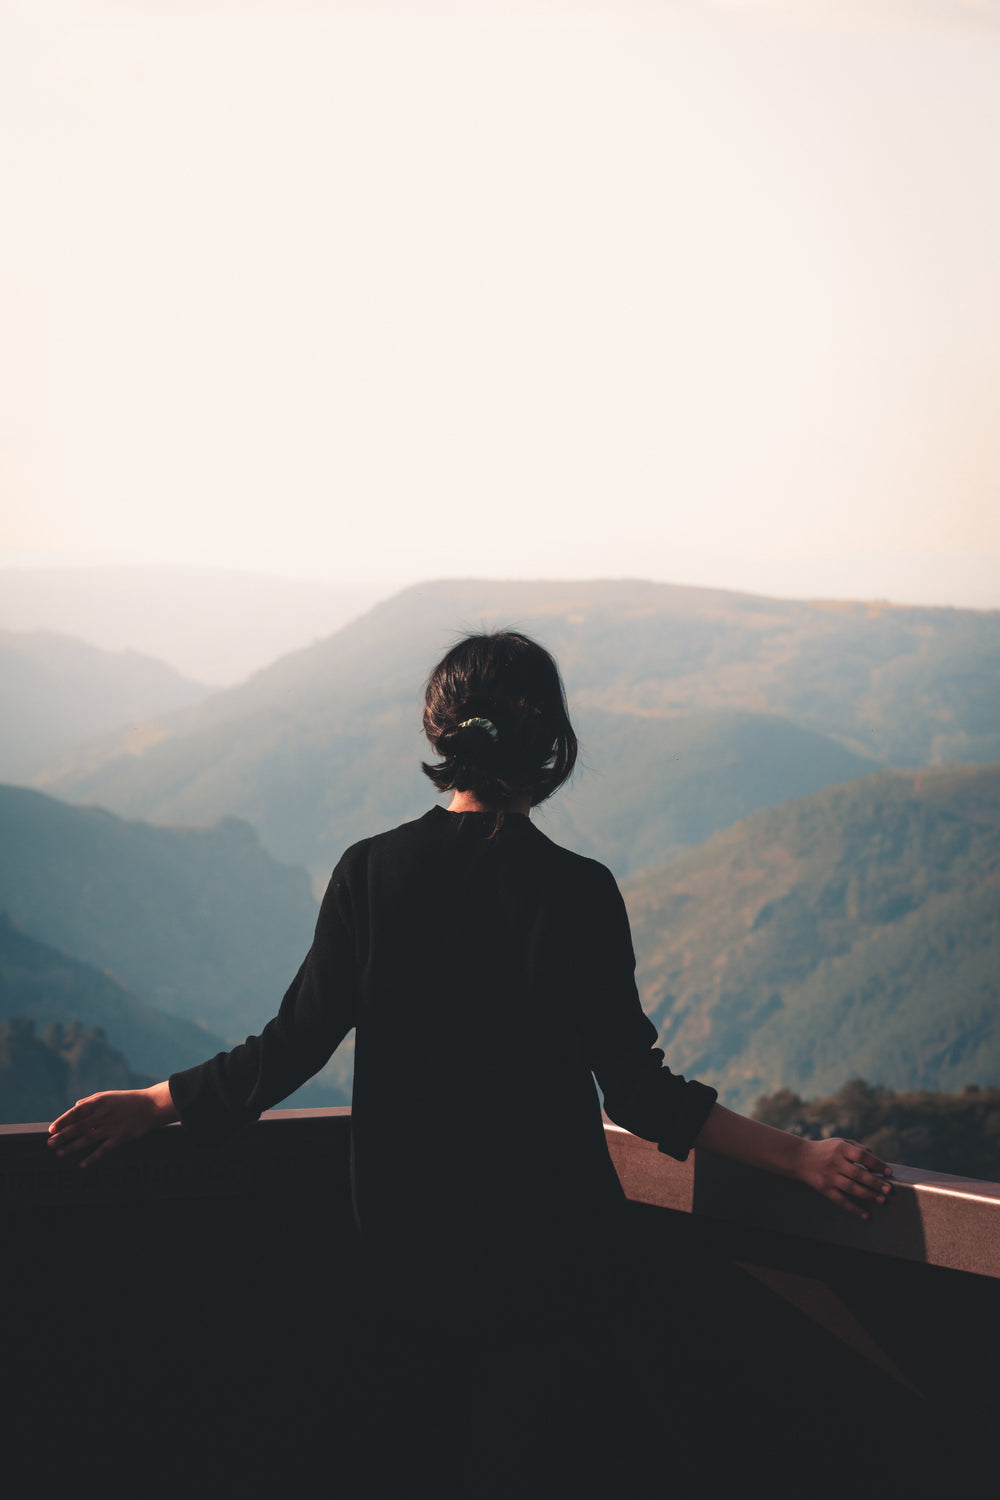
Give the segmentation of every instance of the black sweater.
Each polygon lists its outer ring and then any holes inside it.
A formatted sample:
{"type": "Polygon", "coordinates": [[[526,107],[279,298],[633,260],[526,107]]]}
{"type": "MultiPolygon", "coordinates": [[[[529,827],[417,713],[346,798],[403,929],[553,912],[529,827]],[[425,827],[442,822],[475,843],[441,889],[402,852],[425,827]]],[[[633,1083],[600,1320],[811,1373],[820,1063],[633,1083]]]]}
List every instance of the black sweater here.
{"type": "Polygon", "coordinates": [[[257,1037],[169,1080],[173,1101],[184,1126],[203,1144],[218,1143],[282,1099],[321,1068],[352,1026],[357,1026],[352,1125],[354,1203],[374,1311],[389,1318],[465,1328],[574,1319],[611,1296],[619,1272],[621,1191],[608,1155],[593,1075],[598,1078],[609,1118],[682,1160],[712,1108],[716,1091],[668,1072],[637,995],[628,919],[615,881],[606,867],[556,846],[522,815],[456,814],[437,806],[423,818],[349,848],[332,874],[311,948],[274,1018],[257,1037]]]}

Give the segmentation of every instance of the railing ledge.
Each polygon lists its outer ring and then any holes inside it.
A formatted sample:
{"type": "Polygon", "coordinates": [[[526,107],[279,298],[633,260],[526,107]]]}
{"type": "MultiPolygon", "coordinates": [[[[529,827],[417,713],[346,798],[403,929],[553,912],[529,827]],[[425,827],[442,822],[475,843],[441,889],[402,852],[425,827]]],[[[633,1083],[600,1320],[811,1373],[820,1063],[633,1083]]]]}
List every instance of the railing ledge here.
{"type": "MultiPolygon", "coordinates": [[[[609,1150],[629,1200],[743,1226],[1000,1279],[1000,1185],[897,1165],[893,1169],[894,1186],[888,1202],[864,1222],[844,1212],[801,1185],[699,1150],[682,1163],[666,1158],[654,1145],[606,1122],[609,1150]]],[[[123,1148],[88,1172],[58,1159],[46,1147],[48,1123],[0,1125],[0,1205],[6,1208],[215,1195],[328,1185],[336,1179],[346,1186],[350,1156],[349,1108],[271,1110],[227,1144],[209,1151],[196,1146],[179,1125],[168,1127],[123,1148]]]]}

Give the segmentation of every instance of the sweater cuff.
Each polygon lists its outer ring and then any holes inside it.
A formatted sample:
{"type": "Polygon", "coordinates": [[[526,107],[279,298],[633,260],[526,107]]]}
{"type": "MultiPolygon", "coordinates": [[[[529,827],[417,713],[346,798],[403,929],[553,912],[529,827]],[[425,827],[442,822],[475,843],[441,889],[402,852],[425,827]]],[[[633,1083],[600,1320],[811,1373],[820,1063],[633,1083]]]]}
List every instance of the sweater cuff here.
{"type": "Polygon", "coordinates": [[[216,1091],[206,1086],[205,1071],[209,1064],[202,1064],[170,1075],[168,1083],[175,1110],[185,1130],[200,1147],[221,1145],[257,1116],[233,1113],[221,1101],[216,1091]]]}
{"type": "Polygon", "coordinates": [[[659,1151],[679,1161],[686,1160],[697,1136],[707,1120],[717,1100],[717,1089],[695,1080],[686,1082],[680,1106],[671,1122],[670,1134],[658,1142],[659,1151]]]}

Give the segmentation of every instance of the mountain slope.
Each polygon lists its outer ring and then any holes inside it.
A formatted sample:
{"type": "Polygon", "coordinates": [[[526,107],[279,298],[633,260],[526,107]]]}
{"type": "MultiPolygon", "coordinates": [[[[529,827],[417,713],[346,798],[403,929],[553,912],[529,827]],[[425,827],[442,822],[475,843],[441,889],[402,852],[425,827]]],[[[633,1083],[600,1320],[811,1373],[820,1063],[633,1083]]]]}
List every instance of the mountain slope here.
{"type": "Polygon", "coordinates": [[[94,738],[190,705],[206,697],[210,689],[199,683],[187,680],[164,663],[131,651],[110,653],[68,637],[41,631],[21,634],[0,631],[0,720],[4,727],[0,743],[0,779],[24,772],[29,766],[94,738]]]}
{"type": "Polygon", "coordinates": [[[110,1046],[99,1027],[87,1031],[75,1024],[65,1027],[53,1022],[42,1037],[35,1036],[33,1020],[19,1016],[0,1022],[0,1123],[50,1122],[82,1097],[103,1089],[132,1089],[146,1087],[155,1080],[132,1070],[122,1054],[110,1046]]]}
{"type": "Polygon", "coordinates": [[[168,565],[109,565],[92,567],[0,569],[0,629],[17,631],[53,631],[83,639],[107,652],[138,651],[170,664],[181,674],[218,685],[240,681],[255,670],[303,644],[324,637],[391,592],[391,587],[349,580],[296,579],[230,569],[168,565]]]}
{"type": "MultiPolygon", "coordinates": [[[[196,1024],[166,1014],[145,1003],[109,975],[25,934],[12,924],[5,913],[0,913],[0,1021],[18,1017],[35,1022],[41,1029],[50,1023],[76,1023],[87,1031],[97,1026],[106,1034],[109,1044],[126,1055],[134,1068],[157,1079],[200,1062],[225,1046],[223,1040],[196,1024]]],[[[124,1085],[107,1081],[94,1087],[119,1087],[124,1085]]]]}
{"type": "MultiPolygon", "coordinates": [[[[109,741],[37,781],[62,796],[99,802],[121,813],[162,822],[207,823],[227,813],[247,818],[277,857],[323,872],[350,841],[418,813],[427,805],[428,788],[419,771],[421,688],[428,669],[458,633],[512,624],[540,636],[563,667],[572,711],[618,716],[596,735],[606,749],[583,748],[607,789],[619,739],[642,772],[647,801],[658,801],[657,732],[647,724],[724,713],[775,719],[822,737],[862,762],[913,765],[951,760],[973,762],[1000,757],[1000,613],[805,603],[630,581],[581,583],[473,581],[424,584],[404,591],[317,645],[283,659],[240,686],[147,728],[141,744],[109,741]]],[[[597,850],[615,839],[598,828],[602,818],[586,813],[587,778],[560,794],[561,817],[597,850]]],[[[668,819],[648,840],[656,863],[678,842],[668,819]]],[[[804,739],[792,789],[805,790],[823,780],[803,778],[812,758],[804,739]]],[[[739,817],[763,802],[733,798],[730,815],[739,817]]],[[[857,773],[863,765],[832,767],[830,780],[857,773]]],[[[638,868],[629,856],[617,872],[638,868]]]]}
{"type": "Polygon", "coordinates": [[[629,881],[625,888],[639,961],[638,976],[643,1004],[659,1028],[671,1067],[715,1083],[733,1106],[747,1109],[757,1096],[783,1086],[801,1093],[832,1093],[854,1075],[895,1088],[953,1089],[971,1083],[1000,1084],[1000,765],[978,769],[917,772],[886,771],[758,813],[669,864],[629,881]]]}
{"type": "MultiPolygon", "coordinates": [[[[306,873],[278,865],[261,847],[250,827],[231,819],[212,829],[165,829],[124,821],[100,809],[71,807],[30,789],[0,786],[0,906],[26,933],[114,976],[144,1001],[237,1041],[272,1016],[311,941],[317,908],[306,873]]],[[[143,1066],[140,1054],[115,1037],[135,1066],[143,1066]]]]}
{"type": "Polygon", "coordinates": [[[582,763],[569,793],[561,793],[534,814],[540,827],[555,840],[608,864],[620,877],[659,864],[751,812],[869,772],[871,763],[830,739],[779,717],[723,710],[667,719],[583,708],[575,717],[582,744],[582,763]]]}

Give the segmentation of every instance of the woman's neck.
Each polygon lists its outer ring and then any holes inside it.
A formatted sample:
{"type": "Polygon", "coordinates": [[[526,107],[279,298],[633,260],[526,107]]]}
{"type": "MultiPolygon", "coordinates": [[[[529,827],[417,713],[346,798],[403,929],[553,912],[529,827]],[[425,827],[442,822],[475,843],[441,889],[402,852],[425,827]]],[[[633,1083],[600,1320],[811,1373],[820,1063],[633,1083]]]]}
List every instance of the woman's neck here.
{"type": "Polygon", "coordinates": [[[455,791],[447,810],[454,813],[477,812],[509,812],[523,814],[529,814],[531,806],[531,798],[529,792],[514,797],[508,802],[501,805],[483,802],[475,793],[468,791],[455,791]]]}

